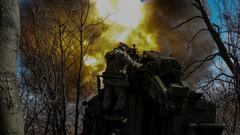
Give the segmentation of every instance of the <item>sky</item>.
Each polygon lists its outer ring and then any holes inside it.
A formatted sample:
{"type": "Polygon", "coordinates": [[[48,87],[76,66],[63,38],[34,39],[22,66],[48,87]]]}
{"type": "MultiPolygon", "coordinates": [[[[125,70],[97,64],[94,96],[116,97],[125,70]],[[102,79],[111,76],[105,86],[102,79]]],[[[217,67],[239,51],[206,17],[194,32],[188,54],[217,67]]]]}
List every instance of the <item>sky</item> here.
{"type": "Polygon", "coordinates": [[[218,17],[217,8],[216,10],[215,4],[215,0],[208,0],[209,8],[211,12],[211,21],[215,23],[217,23],[218,17]]]}
{"type": "MultiPolygon", "coordinates": [[[[221,25],[221,22],[219,18],[220,16],[216,7],[217,3],[216,1],[218,0],[208,0],[208,4],[210,12],[210,18],[211,22],[218,25],[219,26],[221,26],[221,29],[224,29],[223,25],[221,25]]],[[[223,67],[223,71],[220,71],[217,69],[216,68],[214,65],[210,67],[212,70],[213,74],[214,74],[218,75],[219,73],[220,72],[225,72],[227,74],[231,74],[231,72],[227,67],[227,66],[223,60],[222,60],[220,56],[215,58],[215,65],[216,63],[219,67],[223,67]]],[[[232,5],[233,4],[231,0],[228,0],[226,4],[232,5]]],[[[223,32],[222,35],[221,33],[222,39],[226,38],[226,36],[223,32]]],[[[221,2],[219,5],[222,9],[223,7],[222,3],[221,2]]]]}

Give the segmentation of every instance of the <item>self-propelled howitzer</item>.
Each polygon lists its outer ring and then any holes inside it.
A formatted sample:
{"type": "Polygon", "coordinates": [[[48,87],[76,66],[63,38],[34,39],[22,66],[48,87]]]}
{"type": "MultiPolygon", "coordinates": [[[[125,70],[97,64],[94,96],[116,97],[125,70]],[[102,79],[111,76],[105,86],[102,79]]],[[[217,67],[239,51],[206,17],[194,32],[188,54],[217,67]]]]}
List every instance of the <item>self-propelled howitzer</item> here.
{"type": "Polygon", "coordinates": [[[130,86],[125,91],[127,100],[124,111],[127,119],[126,123],[120,123],[116,121],[107,119],[104,111],[102,111],[103,89],[99,89],[98,94],[89,101],[86,107],[85,114],[85,118],[83,122],[83,135],[109,135],[113,134],[126,135],[221,135],[223,128],[215,123],[216,115],[216,104],[208,101],[204,100],[202,93],[196,93],[195,91],[191,91],[187,83],[187,82],[181,80],[181,66],[173,57],[163,57],[159,52],[149,51],[143,52],[142,56],[137,56],[134,50],[133,53],[128,53],[136,60],[144,64],[143,68],[137,70],[129,66],[127,72],[130,86]]]}

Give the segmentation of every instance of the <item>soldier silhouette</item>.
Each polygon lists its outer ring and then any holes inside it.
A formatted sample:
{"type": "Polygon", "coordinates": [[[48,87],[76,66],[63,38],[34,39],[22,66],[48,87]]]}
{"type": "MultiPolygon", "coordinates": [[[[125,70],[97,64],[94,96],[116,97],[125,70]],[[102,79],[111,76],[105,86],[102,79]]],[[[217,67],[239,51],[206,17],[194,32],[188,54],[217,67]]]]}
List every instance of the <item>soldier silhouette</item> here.
{"type": "Polygon", "coordinates": [[[104,96],[103,100],[102,107],[104,111],[107,111],[111,109],[117,114],[121,113],[125,106],[125,99],[126,101],[125,91],[124,93],[126,87],[129,86],[128,77],[126,73],[126,68],[127,66],[131,66],[137,68],[139,68],[143,66],[142,64],[135,61],[131,58],[127,52],[127,48],[128,50],[130,48],[125,44],[121,42],[120,42],[118,47],[115,48],[111,51],[106,53],[105,58],[106,58],[107,66],[106,70],[103,74],[104,92],[104,96]],[[116,101],[113,107],[114,108],[110,108],[112,101],[113,95],[116,95],[116,101]]]}

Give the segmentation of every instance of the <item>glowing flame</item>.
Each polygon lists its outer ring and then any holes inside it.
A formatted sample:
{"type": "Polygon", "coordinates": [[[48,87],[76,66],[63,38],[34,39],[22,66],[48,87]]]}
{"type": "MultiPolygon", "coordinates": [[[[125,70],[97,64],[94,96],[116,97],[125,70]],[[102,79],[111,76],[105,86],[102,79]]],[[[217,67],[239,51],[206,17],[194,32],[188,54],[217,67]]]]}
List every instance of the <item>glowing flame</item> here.
{"type": "Polygon", "coordinates": [[[109,29],[103,32],[101,36],[102,36],[103,42],[98,43],[92,47],[85,59],[85,64],[88,68],[90,74],[96,73],[101,74],[104,70],[106,68],[104,54],[108,51],[112,50],[119,41],[124,42],[130,45],[136,43],[138,51],[149,50],[157,50],[157,45],[155,41],[155,37],[144,29],[144,16],[145,18],[144,4],[143,0],[96,0],[95,7],[96,7],[97,15],[104,18],[104,17],[108,16],[107,20],[104,23],[111,25],[109,29]]]}
{"type": "Polygon", "coordinates": [[[104,56],[99,53],[97,53],[97,54],[93,56],[89,55],[86,55],[84,58],[84,63],[85,65],[90,67],[94,67],[100,64],[104,63],[104,56]]]}
{"type": "Polygon", "coordinates": [[[108,25],[109,24],[113,24],[113,27],[104,34],[109,37],[112,41],[117,42],[121,42],[119,41],[126,42],[129,36],[135,29],[139,29],[139,25],[143,20],[144,16],[144,12],[143,8],[144,4],[139,0],[97,0],[96,3],[96,8],[100,16],[103,17],[109,16],[107,20],[108,25]]]}
{"type": "Polygon", "coordinates": [[[97,0],[96,2],[96,6],[99,13],[102,17],[110,15],[108,19],[113,22],[122,26],[124,26],[132,29],[137,27],[139,23],[142,18],[142,15],[141,8],[143,4],[142,3],[140,0],[97,0]]]}
{"type": "Polygon", "coordinates": [[[93,66],[97,65],[97,59],[94,57],[90,56],[86,56],[85,61],[85,65],[89,66],[93,66]]]}

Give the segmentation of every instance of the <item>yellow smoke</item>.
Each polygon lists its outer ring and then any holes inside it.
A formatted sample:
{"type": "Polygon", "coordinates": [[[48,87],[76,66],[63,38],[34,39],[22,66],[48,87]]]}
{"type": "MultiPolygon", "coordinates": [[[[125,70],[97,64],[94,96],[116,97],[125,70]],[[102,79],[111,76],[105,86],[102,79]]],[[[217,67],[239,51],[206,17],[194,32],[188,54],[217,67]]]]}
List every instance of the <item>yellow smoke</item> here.
{"type": "Polygon", "coordinates": [[[105,23],[109,25],[108,31],[103,32],[99,42],[89,51],[89,58],[85,62],[87,65],[93,68],[99,63],[99,59],[104,59],[104,54],[112,49],[117,46],[117,42],[124,42],[131,46],[131,45],[136,43],[138,51],[149,50],[156,50],[159,48],[156,43],[154,36],[147,32],[144,25],[145,12],[144,3],[139,0],[96,0],[96,6],[97,15],[101,17],[108,17],[105,23]]]}
{"type": "Polygon", "coordinates": [[[140,21],[143,17],[142,8],[143,3],[139,1],[141,0],[97,0],[96,3],[96,7],[99,14],[99,15],[103,17],[109,15],[110,13],[111,17],[110,15],[108,19],[109,22],[113,22],[121,26],[123,26],[126,28],[131,29],[129,30],[136,28],[140,22],[140,21]]]}

